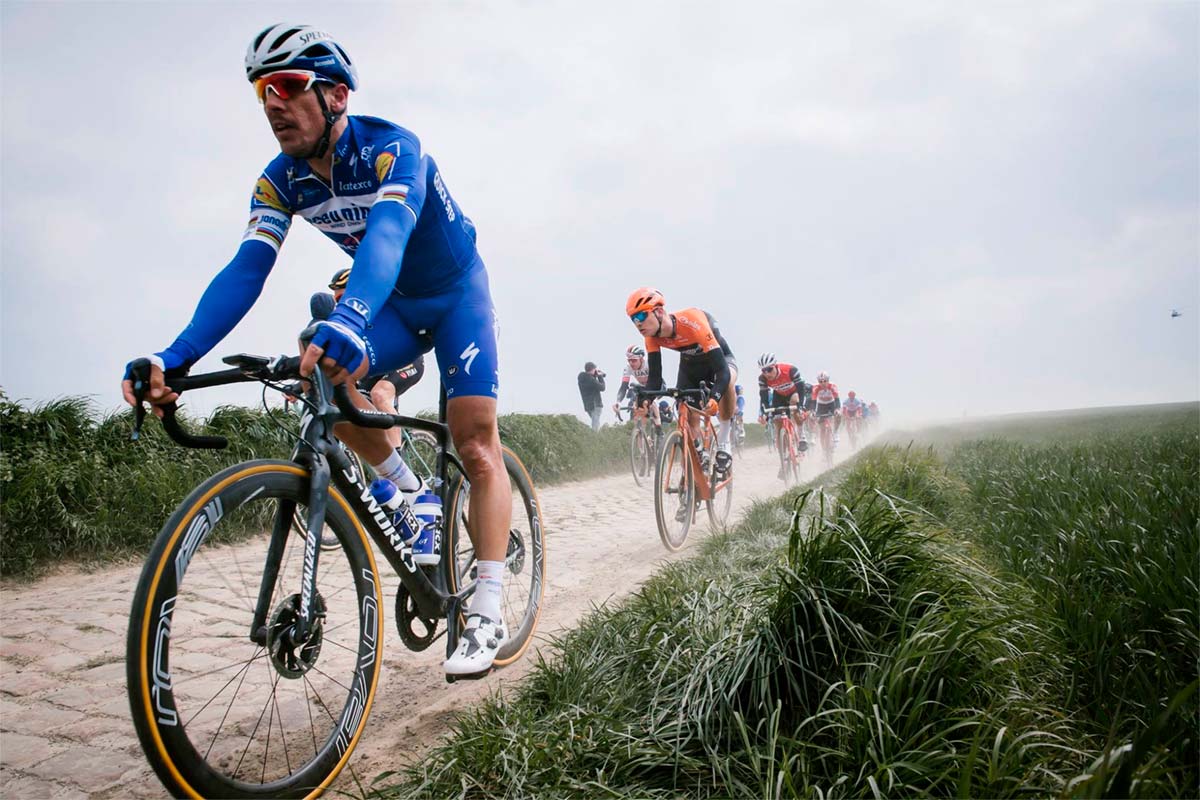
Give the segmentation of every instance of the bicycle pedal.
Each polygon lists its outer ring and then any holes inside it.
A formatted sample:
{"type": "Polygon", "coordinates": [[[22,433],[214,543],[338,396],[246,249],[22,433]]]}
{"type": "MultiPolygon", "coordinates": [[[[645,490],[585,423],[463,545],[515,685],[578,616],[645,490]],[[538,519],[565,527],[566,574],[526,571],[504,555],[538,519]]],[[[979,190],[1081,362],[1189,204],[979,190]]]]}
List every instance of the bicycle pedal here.
{"type": "Polygon", "coordinates": [[[484,679],[494,671],[497,667],[493,666],[485,670],[477,673],[452,675],[447,673],[445,676],[447,684],[452,684],[461,681],[471,681],[484,679]]]}

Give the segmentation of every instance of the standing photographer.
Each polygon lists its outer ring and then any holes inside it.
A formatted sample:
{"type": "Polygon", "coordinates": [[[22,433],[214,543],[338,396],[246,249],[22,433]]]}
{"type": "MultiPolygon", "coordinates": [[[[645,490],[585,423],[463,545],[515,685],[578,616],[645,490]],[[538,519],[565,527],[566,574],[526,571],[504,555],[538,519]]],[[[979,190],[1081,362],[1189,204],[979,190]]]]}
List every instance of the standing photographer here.
{"type": "Polygon", "coordinates": [[[578,376],[578,385],[585,410],[590,416],[593,431],[598,431],[600,426],[600,417],[602,410],[601,392],[605,391],[605,373],[599,370],[594,363],[589,361],[585,365],[584,370],[578,376]]]}

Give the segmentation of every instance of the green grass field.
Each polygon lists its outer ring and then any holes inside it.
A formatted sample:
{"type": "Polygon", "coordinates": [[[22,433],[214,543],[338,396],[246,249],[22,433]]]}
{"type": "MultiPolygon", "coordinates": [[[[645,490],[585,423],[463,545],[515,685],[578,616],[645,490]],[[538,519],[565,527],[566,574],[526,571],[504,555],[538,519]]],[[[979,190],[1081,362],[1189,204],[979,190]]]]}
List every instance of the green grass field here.
{"type": "Polygon", "coordinates": [[[708,540],[693,559],[670,566],[622,604],[599,609],[563,639],[514,696],[465,711],[454,733],[385,793],[392,796],[831,797],[961,796],[1194,797],[1199,792],[1197,661],[1200,656],[1200,408],[1187,405],[992,420],[907,434],[866,452],[850,466],[835,497],[793,494],[756,506],[736,531],[708,540]]]}

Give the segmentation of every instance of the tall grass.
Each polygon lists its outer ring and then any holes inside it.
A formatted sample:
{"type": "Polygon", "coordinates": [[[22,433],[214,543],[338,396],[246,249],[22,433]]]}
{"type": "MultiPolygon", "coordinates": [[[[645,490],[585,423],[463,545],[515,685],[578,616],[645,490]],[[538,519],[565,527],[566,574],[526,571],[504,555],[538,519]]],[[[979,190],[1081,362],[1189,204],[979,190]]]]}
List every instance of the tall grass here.
{"type": "MultiPolygon", "coordinates": [[[[1056,423],[1050,446],[1033,444],[943,436],[936,446],[878,447],[856,460],[833,498],[789,498],[758,504],[735,532],[709,540],[696,558],[667,568],[624,603],[600,608],[560,641],[513,697],[495,699],[461,716],[456,730],[384,796],[837,797],[959,796],[1186,797],[1197,796],[1197,644],[1200,447],[1192,409],[1169,409],[1141,425],[1115,414],[1056,423]]],[[[1018,426],[1016,439],[1039,440],[1018,426]]]]}
{"type": "Polygon", "coordinates": [[[407,772],[407,783],[386,793],[394,796],[507,797],[592,795],[631,797],[827,797],[939,795],[1008,796],[1055,791],[1063,785],[1055,766],[1074,757],[1064,745],[1070,728],[1024,690],[1018,676],[1029,661],[1045,667],[1039,634],[1008,607],[1003,587],[963,555],[946,550],[919,515],[866,495],[841,506],[823,498],[815,515],[794,514],[789,530],[777,504],[761,504],[735,533],[709,541],[699,558],[661,572],[626,604],[599,609],[559,643],[555,659],[540,661],[518,698],[489,703],[461,718],[456,735],[407,772]]]}
{"type": "Polygon", "coordinates": [[[948,428],[932,434],[945,462],[930,447],[880,448],[866,454],[848,484],[868,485],[931,509],[1033,602],[1030,618],[1049,633],[1066,669],[1063,680],[1049,688],[1090,737],[1095,764],[1077,778],[1071,792],[1086,796],[1192,796],[1200,794],[1200,706],[1196,698],[1200,639],[1200,425],[1194,404],[1153,408],[1139,413],[1089,412],[1023,421],[1006,418],[974,431],[989,437],[980,441],[948,428]]]}
{"type": "Polygon", "coordinates": [[[287,457],[297,419],[277,410],[268,414],[235,407],[220,407],[209,419],[207,431],[230,436],[230,449],[222,451],[187,450],[172,443],[156,422],[147,421],[140,442],[131,442],[132,412],[122,412],[98,419],[85,399],[71,398],[27,409],[0,396],[0,568],[6,576],[30,575],[63,558],[93,560],[144,551],[175,506],[203,479],[226,466],[252,457],[287,457]]]}
{"type": "Polygon", "coordinates": [[[1173,724],[1148,741],[1144,738],[1173,699],[1197,680],[1200,635],[1200,433],[1180,429],[1175,435],[1132,432],[1085,444],[1038,447],[996,441],[967,444],[956,449],[947,466],[969,487],[961,513],[963,524],[1002,568],[1022,577],[1051,620],[1070,660],[1071,681],[1065,688],[1065,702],[1112,740],[1110,751],[1129,759],[1140,738],[1150,791],[1142,796],[1196,789],[1200,773],[1200,709],[1194,699],[1173,714],[1173,724]]]}

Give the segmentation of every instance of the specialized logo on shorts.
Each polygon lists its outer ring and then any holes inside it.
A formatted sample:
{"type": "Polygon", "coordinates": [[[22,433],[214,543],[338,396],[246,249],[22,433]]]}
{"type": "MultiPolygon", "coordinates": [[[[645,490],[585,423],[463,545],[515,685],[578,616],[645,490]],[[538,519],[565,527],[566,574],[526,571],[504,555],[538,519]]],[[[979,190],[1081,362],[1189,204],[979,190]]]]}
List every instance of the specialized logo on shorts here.
{"type": "Polygon", "coordinates": [[[465,361],[464,371],[470,376],[471,367],[476,357],[481,352],[473,340],[460,355],[460,359],[465,361]]]}
{"type": "Polygon", "coordinates": [[[395,160],[395,156],[391,153],[385,151],[376,158],[374,167],[378,180],[382,183],[386,176],[390,175],[395,160]]]}
{"type": "Polygon", "coordinates": [[[253,198],[255,202],[274,208],[280,211],[287,212],[287,208],[279,196],[277,191],[271,182],[265,177],[260,177],[257,182],[255,188],[253,198]]]}

